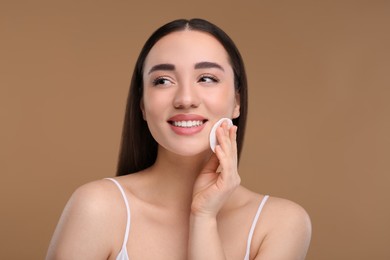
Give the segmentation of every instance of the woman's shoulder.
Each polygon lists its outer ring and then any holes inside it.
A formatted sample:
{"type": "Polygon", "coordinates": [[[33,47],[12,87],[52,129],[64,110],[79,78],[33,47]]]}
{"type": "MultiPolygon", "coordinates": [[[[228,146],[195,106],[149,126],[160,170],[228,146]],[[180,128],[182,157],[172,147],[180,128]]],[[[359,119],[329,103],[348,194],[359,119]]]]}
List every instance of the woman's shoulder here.
{"type": "Polygon", "coordinates": [[[263,201],[264,207],[264,215],[267,214],[273,217],[271,218],[278,222],[284,219],[284,221],[291,221],[295,218],[300,219],[304,222],[310,222],[309,216],[306,210],[299,204],[291,200],[275,196],[262,194],[252,191],[246,188],[241,186],[241,189],[239,198],[244,204],[248,205],[250,204],[259,206],[263,201]]]}
{"type": "Polygon", "coordinates": [[[91,207],[100,206],[96,209],[100,209],[102,205],[103,206],[108,206],[112,203],[108,203],[112,200],[111,196],[115,195],[117,190],[111,181],[107,179],[100,179],[98,180],[91,181],[81,185],[77,188],[75,190],[72,195],[70,200],[76,203],[80,203],[82,204],[87,203],[91,207]]]}
{"type": "Polygon", "coordinates": [[[96,226],[112,228],[112,219],[123,219],[122,216],[126,214],[126,208],[124,203],[124,197],[131,196],[131,190],[127,189],[123,182],[122,177],[111,177],[91,181],[81,185],[77,188],[74,191],[70,197],[66,205],[63,213],[64,217],[82,222],[83,221],[88,222],[91,227],[96,226]],[[122,195],[121,189],[125,192],[122,195]]]}
{"type": "Polygon", "coordinates": [[[305,209],[298,203],[288,199],[278,197],[270,196],[267,202],[267,206],[264,210],[264,214],[267,219],[272,232],[286,232],[288,231],[302,237],[302,238],[311,236],[311,221],[309,215],[305,209]]]}
{"type": "Polygon", "coordinates": [[[307,221],[309,220],[309,216],[306,210],[299,204],[298,203],[288,199],[273,196],[269,196],[268,202],[268,208],[269,214],[276,215],[274,216],[279,216],[279,218],[283,219],[288,216],[290,220],[292,216],[298,217],[296,218],[301,218],[307,221]]]}
{"type": "Polygon", "coordinates": [[[121,176],[117,177],[109,177],[91,181],[81,185],[74,191],[69,201],[69,202],[78,204],[82,204],[85,210],[84,206],[93,211],[105,211],[109,210],[116,204],[112,201],[123,201],[123,195],[131,195],[132,191],[128,186],[128,179],[131,180],[131,176],[121,176]],[[126,177],[126,181],[124,181],[123,177],[126,177]],[[124,194],[121,193],[121,189],[123,190],[124,194]]]}
{"type": "Polygon", "coordinates": [[[85,259],[97,259],[97,256],[106,255],[110,254],[114,245],[121,243],[120,238],[111,238],[105,235],[116,231],[119,235],[119,227],[124,225],[121,215],[126,213],[121,207],[116,207],[112,200],[120,199],[120,194],[114,189],[118,189],[109,181],[104,179],[89,182],[78,187],[73,193],[69,199],[63,211],[49,248],[48,255],[48,260],[60,255],[69,259],[79,259],[85,257],[85,259]]]}
{"type": "MultiPolygon", "coordinates": [[[[267,196],[251,192],[252,199],[258,197],[257,201],[262,201],[266,196],[267,198],[261,211],[260,222],[256,227],[255,234],[258,234],[254,238],[256,244],[259,245],[257,254],[262,256],[262,259],[272,258],[276,256],[283,258],[289,259],[289,256],[293,258],[300,254],[306,254],[311,238],[311,221],[308,213],[300,204],[288,199],[272,196],[267,196]]],[[[305,257],[303,256],[296,258],[301,260],[305,257]]]]}
{"type": "Polygon", "coordinates": [[[69,199],[63,212],[70,217],[77,216],[77,220],[81,221],[84,220],[88,222],[92,221],[91,225],[95,222],[99,225],[110,221],[107,212],[114,212],[118,211],[115,205],[117,204],[112,202],[118,200],[118,201],[123,200],[118,188],[110,181],[106,179],[100,179],[85,183],[76,188],[69,199]]]}

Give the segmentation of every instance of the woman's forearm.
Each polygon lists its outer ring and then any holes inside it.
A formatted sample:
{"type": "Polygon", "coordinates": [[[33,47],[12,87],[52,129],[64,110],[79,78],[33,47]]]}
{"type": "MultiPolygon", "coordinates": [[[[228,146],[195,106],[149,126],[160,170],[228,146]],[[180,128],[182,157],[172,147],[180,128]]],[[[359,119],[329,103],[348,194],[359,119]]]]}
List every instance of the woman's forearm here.
{"type": "Polygon", "coordinates": [[[190,219],[189,239],[188,258],[190,260],[226,260],[225,254],[223,249],[221,240],[218,231],[217,222],[215,217],[201,216],[191,214],[190,219]]]}

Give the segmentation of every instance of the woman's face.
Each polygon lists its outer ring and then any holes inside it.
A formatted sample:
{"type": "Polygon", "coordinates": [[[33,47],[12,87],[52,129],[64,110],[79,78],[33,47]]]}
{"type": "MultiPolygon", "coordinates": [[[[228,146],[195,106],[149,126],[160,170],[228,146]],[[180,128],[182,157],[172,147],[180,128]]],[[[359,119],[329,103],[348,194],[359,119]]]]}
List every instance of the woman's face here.
{"type": "Polygon", "coordinates": [[[159,40],[150,51],[145,61],[143,76],[144,85],[143,98],[141,104],[144,119],[146,120],[151,133],[161,148],[180,155],[187,156],[195,155],[209,149],[209,134],[213,124],[223,117],[234,118],[239,117],[239,97],[234,88],[234,76],[227,53],[222,45],[210,34],[203,32],[191,30],[185,30],[171,33],[159,40]]]}

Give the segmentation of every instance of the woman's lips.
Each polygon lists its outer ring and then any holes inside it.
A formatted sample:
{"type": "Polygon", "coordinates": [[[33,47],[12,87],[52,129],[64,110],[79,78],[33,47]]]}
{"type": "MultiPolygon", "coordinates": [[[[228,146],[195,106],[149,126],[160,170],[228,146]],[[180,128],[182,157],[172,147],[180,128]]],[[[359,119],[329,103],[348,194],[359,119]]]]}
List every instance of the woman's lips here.
{"type": "Polygon", "coordinates": [[[179,114],[172,117],[167,121],[170,125],[172,130],[177,134],[182,135],[191,135],[195,134],[199,132],[204,128],[205,124],[208,120],[203,117],[199,115],[191,114],[179,114]]]}

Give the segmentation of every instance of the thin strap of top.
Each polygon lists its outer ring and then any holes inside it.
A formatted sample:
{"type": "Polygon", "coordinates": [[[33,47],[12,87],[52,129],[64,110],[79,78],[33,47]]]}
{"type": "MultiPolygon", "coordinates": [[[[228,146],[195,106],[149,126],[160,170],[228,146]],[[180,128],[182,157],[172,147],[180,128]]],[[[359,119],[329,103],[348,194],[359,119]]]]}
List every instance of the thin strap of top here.
{"type": "Polygon", "coordinates": [[[266,202],[269,197],[267,194],[266,196],[264,196],[259,206],[256,214],[253,221],[249,234],[247,242],[247,246],[246,253],[244,260],[249,260],[250,249],[251,243],[256,225],[258,221],[260,214],[266,202]]]}
{"type": "Polygon", "coordinates": [[[111,181],[114,182],[120,191],[124,200],[126,206],[127,214],[127,221],[125,234],[123,243],[122,248],[122,250],[127,251],[126,247],[128,239],[130,226],[130,209],[128,201],[124,191],[122,187],[119,183],[119,182],[112,178],[106,178],[106,179],[111,181]]]}

